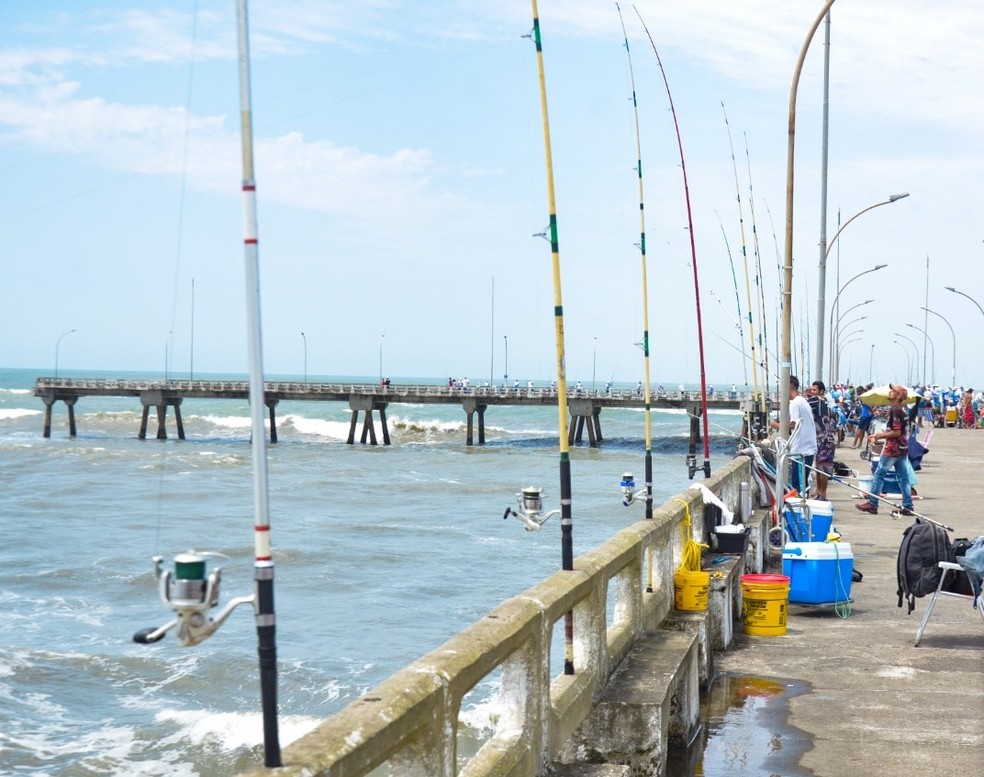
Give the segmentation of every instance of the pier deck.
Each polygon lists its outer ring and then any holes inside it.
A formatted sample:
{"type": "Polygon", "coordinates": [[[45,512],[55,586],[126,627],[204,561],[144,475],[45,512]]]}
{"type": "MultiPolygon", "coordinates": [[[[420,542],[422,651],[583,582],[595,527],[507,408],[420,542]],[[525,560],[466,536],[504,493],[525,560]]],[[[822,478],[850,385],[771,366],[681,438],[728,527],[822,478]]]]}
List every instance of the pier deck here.
{"type": "MultiPolygon", "coordinates": [[[[472,386],[463,388],[431,384],[371,384],[326,382],[266,381],[264,395],[270,422],[271,443],[277,441],[275,408],[280,401],[346,402],[353,413],[348,443],[353,443],[360,413],[364,413],[361,442],[377,443],[375,417],[379,420],[384,445],[390,442],[385,413],[388,404],[454,404],[462,406],[467,418],[466,445],[473,445],[476,415],[479,445],[485,442],[484,412],[490,406],[556,406],[558,399],[556,387],[536,387],[472,386]]],[[[75,406],[79,399],[87,397],[134,397],[140,399],[143,411],[139,437],[145,439],[150,409],[156,408],[158,424],[156,439],[167,439],[166,420],[168,408],[174,411],[179,439],[185,439],[180,406],[185,399],[213,399],[249,401],[249,382],[242,380],[153,380],[38,377],[33,391],[45,404],[44,437],[50,437],[53,405],[62,400],[68,409],[70,436],[76,436],[75,406]]],[[[644,408],[646,403],[642,391],[617,389],[605,391],[568,388],[567,402],[571,415],[570,442],[580,442],[585,428],[592,446],[602,441],[600,414],[603,408],[644,408]]],[[[653,392],[649,406],[654,409],[686,409],[695,422],[704,410],[699,392],[677,392],[653,392]]],[[[728,392],[727,396],[708,397],[707,409],[743,409],[749,401],[740,392],[728,392]]],[[[699,440],[699,430],[692,421],[692,440],[699,440]]]]}

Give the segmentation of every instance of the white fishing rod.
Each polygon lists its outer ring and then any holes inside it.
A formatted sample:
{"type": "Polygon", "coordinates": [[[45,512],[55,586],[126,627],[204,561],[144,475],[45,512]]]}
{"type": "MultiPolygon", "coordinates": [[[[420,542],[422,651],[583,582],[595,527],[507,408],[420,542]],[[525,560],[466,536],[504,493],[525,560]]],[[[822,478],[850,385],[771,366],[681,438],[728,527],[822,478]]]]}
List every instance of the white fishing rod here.
{"type": "Polygon", "coordinates": [[[220,599],[221,567],[207,571],[208,559],[225,558],[223,554],[190,550],[175,557],[173,571],[162,569],[162,556],[153,557],[160,598],[177,616],[163,626],[144,629],[133,635],[134,641],[143,644],[156,643],[176,626],[179,644],[186,646],[198,644],[214,634],[239,604],[252,604],[257,628],[264,739],[265,767],[282,766],[277,715],[276,622],[274,608],[274,568],[270,537],[265,428],[264,424],[265,394],[262,360],[259,269],[255,185],[253,161],[247,0],[237,0],[243,171],[245,272],[249,354],[249,393],[251,414],[254,512],[254,594],[232,598],[220,612],[212,614],[220,599]]]}

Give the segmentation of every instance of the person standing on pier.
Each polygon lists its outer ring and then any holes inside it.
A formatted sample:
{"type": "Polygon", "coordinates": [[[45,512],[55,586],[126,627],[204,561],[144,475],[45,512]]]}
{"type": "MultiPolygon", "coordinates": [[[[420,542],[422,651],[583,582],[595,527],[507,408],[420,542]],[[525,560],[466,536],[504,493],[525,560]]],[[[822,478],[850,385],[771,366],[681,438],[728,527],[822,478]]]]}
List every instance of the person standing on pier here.
{"type": "MultiPolygon", "coordinates": [[[[788,442],[788,452],[790,460],[789,487],[801,495],[807,493],[808,481],[808,472],[807,467],[811,467],[817,450],[817,432],[810,403],[799,393],[799,379],[795,376],[789,377],[789,422],[790,436],[788,442]]],[[[771,425],[773,429],[779,429],[779,420],[774,420],[771,425]]]]}
{"type": "Polygon", "coordinates": [[[837,418],[825,395],[826,387],[822,381],[818,380],[812,383],[810,394],[808,398],[816,428],[817,448],[815,456],[815,492],[811,498],[819,500],[827,500],[827,485],[832,474],[837,440],[837,418]]]}
{"type": "Polygon", "coordinates": [[[870,488],[868,500],[855,505],[857,510],[871,514],[878,514],[878,505],[876,496],[881,494],[884,481],[888,471],[894,469],[902,492],[902,503],[901,516],[913,516],[913,499],[907,466],[908,458],[908,416],[902,404],[907,398],[907,388],[890,383],[888,396],[891,403],[885,430],[870,435],[871,441],[885,440],[870,488]]]}

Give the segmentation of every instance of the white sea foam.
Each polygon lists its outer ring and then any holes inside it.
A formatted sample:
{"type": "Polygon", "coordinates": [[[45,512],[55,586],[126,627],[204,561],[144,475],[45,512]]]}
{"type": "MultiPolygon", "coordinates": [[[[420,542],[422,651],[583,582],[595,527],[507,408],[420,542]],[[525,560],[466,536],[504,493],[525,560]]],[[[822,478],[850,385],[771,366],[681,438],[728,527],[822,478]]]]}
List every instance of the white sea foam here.
{"type": "Polygon", "coordinates": [[[41,415],[42,411],[23,408],[10,408],[8,409],[0,409],[0,421],[30,416],[41,415]]]}
{"type": "MultiPolygon", "coordinates": [[[[199,745],[215,745],[229,751],[240,748],[252,748],[263,744],[263,721],[261,713],[242,713],[176,710],[162,710],[154,716],[158,723],[173,723],[179,726],[180,730],[162,740],[162,744],[175,745],[189,742],[199,745]]],[[[322,720],[318,718],[305,716],[281,716],[278,721],[281,744],[285,746],[313,730],[322,720]]]]}
{"type": "Polygon", "coordinates": [[[331,421],[292,414],[284,418],[285,422],[290,423],[299,433],[337,440],[347,440],[350,423],[331,421]]]}

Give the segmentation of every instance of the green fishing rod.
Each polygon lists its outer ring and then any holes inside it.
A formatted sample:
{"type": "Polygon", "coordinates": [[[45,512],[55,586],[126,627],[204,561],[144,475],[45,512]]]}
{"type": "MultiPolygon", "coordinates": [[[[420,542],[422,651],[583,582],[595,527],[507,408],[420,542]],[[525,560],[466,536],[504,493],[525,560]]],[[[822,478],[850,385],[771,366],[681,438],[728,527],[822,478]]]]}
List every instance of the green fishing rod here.
{"type": "MultiPolygon", "coordinates": [[[[560,490],[562,546],[562,570],[573,571],[571,472],[567,427],[567,385],[565,363],[563,311],[558,235],[549,122],[540,26],[536,0],[532,0],[533,36],[536,50],[544,141],[549,213],[549,236],[551,247],[553,275],[555,336],[556,344],[560,463],[560,490]]],[[[573,632],[573,611],[565,614],[565,650],[564,675],[574,675],[573,632]]]]}
{"type": "Polygon", "coordinates": [[[742,256],[744,265],[748,323],[748,335],[751,352],[753,387],[757,405],[762,409],[760,405],[761,397],[759,389],[755,341],[753,314],[753,307],[748,259],[739,179],[733,145],[733,139],[724,102],[720,101],[728,136],[730,153],[734,174],[741,243],[742,256]]]}
{"type": "MultiPolygon", "coordinates": [[[[645,481],[646,493],[645,518],[651,520],[653,516],[653,485],[650,356],[646,236],[641,139],[637,94],[631,55],[624,21],[619,4],[615,3],[623,33],[624,45],[626,50],[632,95],[632,99],[636,144],[640,226],[640,238],[639,247],[641,260],[643,311],[644,394],[645,442],[645,481]]],[[[650,554],[650,579],[649,590],[651,591],[651,570],[652,558],[650,554]]]]}
{"type": "MultiPolygon", "coordinates": [[[[653,49],[661,73],[673,119],[681,165],[688,222],[696,303],[696,318],[700,372],[704,460],[703,468],[704,476],[709,478],[711,474],[709,443],[708,439],[707,400],[706,378],[698,268],[691,206],[682,140],[676,113],[666,73],[654,41],[638,9],[633,6],[653,49]]],[[[692,479],[697,469],[695,455],[691,453],[688,456],[688,476],[692,479]]]]}

